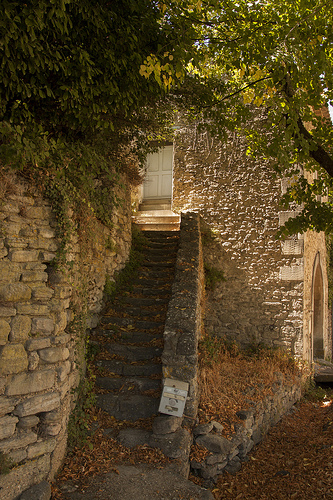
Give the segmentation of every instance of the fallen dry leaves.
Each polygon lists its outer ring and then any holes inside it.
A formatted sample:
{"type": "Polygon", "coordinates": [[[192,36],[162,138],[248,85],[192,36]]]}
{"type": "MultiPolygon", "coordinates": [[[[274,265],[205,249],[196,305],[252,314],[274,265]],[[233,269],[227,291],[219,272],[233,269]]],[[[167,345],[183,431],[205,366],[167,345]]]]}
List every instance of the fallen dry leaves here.
{"type": "MultiPolygon", "coordinates": [[[[291,414],[285,417],[271,431],[261,444],[259,444],[244,463],[241,470],[236,475],[222,474],[212,492],[217,500],[283,500],[287,499],[306,500],[333,499],[333,409],[328,402],[302,400],[291,414]]],[[[208,422],[215,419],[223,424],[225,435],[233,433],[233,424],[238,421],[236,414],[238,410],[246,408],[250,401],[256,401],[271,393],[274,382],[290,379],[295,376],[294,367],[289,365],[288,360],[274,359],[264,356],[260,359],[252,358],[244,358],[238,353],[226,352],[221,366],[201,363],[202,399],[199,412],[200,422],[208,422]]],[[[97,429],[90,439],[90,446],[75,450],[68,456],[53,488],[52,499],[59,500],[63,499],[59,485],[64,481],[70,480],[84,489],[89,477],[109,471],[116,471],[119,464],[151,463],[157,468],[168,461],[161,451],[147,446],[139,446],[131,450],[119,444],[114,438],[120,429],[128,427],[138,427],[150,430],[152,424],[150,420],[134,422],[120,422],[101,411],[95,409],[91,414],[91,425],[97,429]]],[[[202,460],[208,451],[195,445],[192,449],[192,459],[202,460]]],[[[196,483],[201,482],[196,478],[192,478],[196,483]]],[[[333,390],[329,393],[333,398],[333,390]]]]}
{"type": "MultiPolygon", "coordinates": [[[[293,412],[282,419],[250,455],[248,461],[244,463],[241,470],[234,475],[226,473],[221,476],[213,492],[217,500],[237,499],[252,500],[283,500],[287,499],[304,500],[320,500],[333,498],[333,408],[329,399],[326,403],[302,400],[293,412]]],[[[333,395],[332,388],[329,393],[331,399],[333,395]]]]}

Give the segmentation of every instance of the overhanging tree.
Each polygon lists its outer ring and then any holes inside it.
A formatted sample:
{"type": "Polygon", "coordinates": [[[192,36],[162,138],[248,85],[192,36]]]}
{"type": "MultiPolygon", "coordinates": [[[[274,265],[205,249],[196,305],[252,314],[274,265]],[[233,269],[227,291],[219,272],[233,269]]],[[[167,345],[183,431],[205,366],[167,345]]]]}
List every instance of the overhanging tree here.
{"type": "Polygon", "coordinates": [[[286,201],[305,205],[302,215],[288,226],[290,231],[310,228],[331,231],[333,227],[332,207],[330,201],[322,203],[317,195],[331,193],[333,172],[331,123],[322,117],[320,111],[333,97],[333,14],[329,0],[160,0],[28,0],[24,3],[4,0],[0,19],[2,60],[0,71],[2,84],[0,90],[0,158],[4,164],[31,165],[35,170],[54,171],[74,183],[79,176],[93,178],[111,173],[110,160],[115,158],[113,145],[133,139],[143,157],[150,139],[155,137],[172,121],[172,110],[178,108],[204,122],[222,136],[229,130],[239,130],[247,135],[250,152],[275,161],[276,169],[292,181],[286,201]],[[317,173],[310,183],[299,175],[299,167],[317,173]],[[261,116],[260,130],[252,125],[259,112],[261,116]]]}
{"type": "MultiPolygon", "coordinates": [[[[249,139],[249,152],[274,161],[276,170],[283,175],[290,177],[290,188],[284,204],[295,203],[304,207],[297,220],[289,221],[286,229],[292,232],[309,228],[331,232],[333,228],[333,215],[330,195],[333,185],[333,133],[331,121],[322,112],[333,97],[333,12],[328,0],[266,0],[190,1],[172,0],[161,2],[160,8],[164,13],[163,23],[168,26],[180,22],[189,37],[184,41],[190,44],[186,47],[176,46],[173,53],[179,68],[179,60],[183,57],[183,82],[181,86],[175,82],[174,95],[181,97],[184,110],[209,124],[211,129],[223,136],[226,130],[241,130],[249,139]],[[300,169],[316,174],[306,178],[299,174],[300,169]],[[328,195],[328,202],[320,201],[318,195],[328,195]],[[260,128],[257,121],[258,113],[261,117],[260,128]]],[[[141,72],[150,79],[159,68],[163,68],[163,57],[146,60],[141,72]]],[[[178,76],[176,65],[174,71],[178,76]]]]}

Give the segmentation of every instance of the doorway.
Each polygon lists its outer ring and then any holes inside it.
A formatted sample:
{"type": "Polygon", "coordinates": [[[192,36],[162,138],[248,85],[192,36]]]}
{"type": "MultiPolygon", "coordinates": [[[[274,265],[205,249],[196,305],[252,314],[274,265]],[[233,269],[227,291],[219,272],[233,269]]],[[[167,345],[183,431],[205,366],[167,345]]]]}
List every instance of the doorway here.
{"type": "Polygon", "coordinates": [[[143,187],[143,200],[152,199],[167,199],[171,200],[172,194],[172,180],[173,158],[173,145],[163,147],[158,152],[148,155],[147,160],[147,169],[143,187]]]}
{"type": "Polygon", "coordinates": [[[323,278],[320,260],[320,256],[319,252],[315,258],[312,287],[312,300],[313,322],[313,357],[316,359],[324,359],[324,295],[323,278]]]}

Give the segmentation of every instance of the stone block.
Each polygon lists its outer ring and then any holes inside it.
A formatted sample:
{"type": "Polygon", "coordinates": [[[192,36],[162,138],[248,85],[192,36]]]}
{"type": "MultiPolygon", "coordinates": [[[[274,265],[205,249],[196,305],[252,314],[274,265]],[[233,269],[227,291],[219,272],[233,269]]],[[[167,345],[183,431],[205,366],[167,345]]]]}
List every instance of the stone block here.
{"type": "Polygon", "coordinates": [[[56,424],[43,425],[42,430],[43,428],[43,433],[48,436],[57,436],[60,432],[62,427],[60,423],[56,424]]]}
{"type": "Polygon", "coordinates": [[[56,255],[56,254],[52,252],[48,252],[44,251],[42,252],[40,252],[39,256],[41,261],[46,262],[51,262],[55,259],[56,255]]]}
{"type": "Polygon", "coordinates": [[[163,415],[156,416],[153,422],[153,430],[154,434],[167,434],[175,432],[181,427],[183,419],[179,417],[163,415]]]}
{"type": "Polygon", "coordinates": [[[18,450],[13,450],[7,453],[8,458],[12,460],[13,463],[17,464],[27,459],[27,451],[24,449],[16,449],[18,450]]]}
{"type": "Polygon", "coordinates": [[[35,396],[28,399],[17,405],[13,413],[21,418],[25,416],[37,414],[42,412],[51,411],[60,407],[60,398],[59,393],[53,392],[37,396],[35,396]]]}
{"type": "Polygon", "coordinates": [[[4,396],[0,396],[0,416],[2,416],[12,412],[14,409],[17,403],[17,399],[15,398],[9,398],[4,396]]]}
{"type": "Polygon", "coordinates": [[[33,484],[39,483],[47,478],[50,467],[50,455],[44,455],[32,461],[30,461],[12,470],[9,474],[0,476],[1,500],[12,500],[17,498],[33,484]]]}
{"type": "Polygon", "coordinates": [[[11,248],[22,249],[27,248],[28,244],[26,240],[24,238],[18,237],[8,237],[10,238],[6,238],[6,246],[11,248]]]}
{"type": "Polygon", "coordinates": [[[38,258],[39,252],[35,250],[14,250],[10,252],[9,253],[8,257],[11,262],[20,262],[24,263],[25,262],[29,262],[38,261],[38,258]]]}
{"type": "Polygon", "coordinates": [[[56,335],[57,334],[64,331],[67,325],[67,315],[66,311],[61,311],[56,314],[55,323],[55,327],[54,331],[56,335]]]}
{"type": "Polygon", "coordinates": [[[50,335],[54,330],[54,320],[48,317],[36,317],[38,318],[33,318],[32,322],[31,333],[34,334],[38,333],[39,334],[50,335]]]}
{"type": "Polygon", "coordinates": [[[8,339],[12,342],[25,342],[27,339],[31,330],[31,319],[29,316],[21,315],[16,315],[11,322],[11,331],[8,339]]]}
{"type": "Polygon", "coordinates": [[[8,251],[6,247],[2,248],[0,250],[0,257],[1,259],[7,256],[8,255],[8,251]]]}
{"type": "Polygon", "coordinates": [[[59,362],[64,361],[69,358],[69,352],[68,348],[64,347],[49,347],[51,348],[46,348],[38,351],[41,360],[47,363],[55,363],[59,362]]]}
{"type": "Polygon", "coordinates": [[[26,282],[46,282],[48,278],[47,272],[30,270],[31,271],[24,271],[21,276],[21,281],[26,282]]]}
{"type": "Polygon", "coordinates": [[[43,481],[38,484],[36,484],[27,489],[20,497],[20,500],[49,500],[51,497],[51,488],[50,484],[46,481],[43,481]]]}
{"type": "Polygon", "coordinates": [[[17,426],[20,429],[26,430],[35,427],[39,424],[40,420],[36,415],[30,415],[32,416],[28,416],[20,418],[18,423],[17,426]]]}
{"type": "Polygon", "coordinates": [[[36,370],[39,364],[39,361],[40,359],[37,352],[34,351],[29,355],[28,360],[28,367],[29,371],[33,371],[36,370]]]}
{"type": "Polygon", "coordinates": [[[46,238],[54,238],[56,237],[56,233],[55,230],[54,230],[49,227],[43,227],[38,229],[38,233],[41,237],[46,238]]]}
{"type": "Polygon", "coordinates": [[[66,360],[57,370],[58,378],[60,382],[64,382],[71,370],[71,365],[70,361],[66,360]]]}
{"type": "Polygon", "coordinates": [[[37,287],[32,286],[32,296],[33,298],[38,300],[47,301],[51,299],[55,293],[53,289],[46,286],[35,286],[37,287]]]}
{"type": "Polygon", "coordinates": [[[0,306],[0,317],[12,317],[16,315],[16,309],[12,307],[6,307],[0,306]]]}
{"type": "Polygon", "coordinates": [[[8,322],[3,319],[0,319],[0,345],[4,345],[8,342],[10,330],[10,326],[8,322]]]}
{"type": "Polygon", "coordinates": [[[33,304],[17,304],[16,309],[17,307],[17,313],[19,314],[37,316],[48,316],[49,312],[49,308],[47,305],[33,304]]]}
{"type": "Polygon", "coordinates": [[[63,334],[65,335],[52,336],[51,338],[51,342],[56,345],[61,345],[69,343],[71,338],[70,334],[63,334]]]}
{"type": "Polygon", "coordinates": [[[45,440],[39,441],[30,445],[27,450],[29,459],[32,459],[45,454],[50,453],[54,450],[56,443],[55,439],[49,439],[45,440]]]}
{"type": "Polygon", "coordinates": [[[0,440],[6,439],[11,437],[14,434],[18,420],[18,418],[13,416],[5,415],[7,416],[0,417],[0,440]]]}
{"type": "Polygon", "coordinates": [[[11,283],[13,284],[0,285],[0,300],[3,302],[18,302],[30,300],[31,296],[31,291],[30,287],[22,283],[11,283]]]}
{"type": "Polygon", "coordinates": [[[206,448],[211,452],[220,454],[225,456],[229,454],[233,447],[233,443],[227,439],[223,437],[215,435],[210,434],[206,435],[199,435],[196,439],[196,443],[206,448]]]}
{"type": "Polygon", "coordinates": [[[0,451],[6,454],[7,453],[12,450],[24,448],[33,443],[37,441],[37,434],[31,431],[22,432],[17,435],[8,439],[4,439],[0,441],[0,451]]]}
{"type": "Polygon", "coordinates": [[[51,342],[50,338],[41,338],[37,337],[39,338],[34,338],[30,339],[26,342],[25,346],[28,351],[38,351],[38,350],[50,347],[51,343],[51,342]]]}
{"type": "Polygon", "coordinates": [[[45,212],[44,207],[39,207],[31,206],[26,209],[26,217],[34,219],[41,219],[45,218],[45,212]]]}
{"type": "Polygon", "coordinates": [[[22,344],[7,344],[1,348],[0,353],[0,376],[18,373],[23,371],[28,368],[28,358],[27,353],[22,344]]]}
{"type": "Polygon", "coordinates": [[[39,392],[50,389],[53,387],[55,380],[55,370],[39,370],[32,373],[24,373],[13,376],[9,382],[6,388],[6,393],[8,396],[23,395],[32,393],[39,392]]]}

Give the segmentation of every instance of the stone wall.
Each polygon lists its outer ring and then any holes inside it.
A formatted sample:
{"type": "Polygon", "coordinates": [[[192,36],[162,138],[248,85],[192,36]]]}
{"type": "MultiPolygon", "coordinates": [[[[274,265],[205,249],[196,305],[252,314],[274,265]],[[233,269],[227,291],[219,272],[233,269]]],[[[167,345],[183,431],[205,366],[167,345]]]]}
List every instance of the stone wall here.
{"type": "Polygon", "coordinates": [[[196,419],[199,402],[199,386],[198,345],[201,334],[204,287],[203,266],[199,219],[198,214],[182,214],[181,221],[179,247],[177,255],[175,278],[172,288],[172,295],[169,303],[164,331],[164,345],[162,360],[163,377],[179,380],[189,384],[188,396],[186,402],[183,417],[161,414],[154,419],[153,426],[153,434],[149,445],[160,448],[169,458],[175,460],[174,467],[183,477],[188,477],[189,471],[189,458],[192,436],[188,429],[196,419]]]}
{"type": "MultiPolygon", "coordinates": [[[[292,213],[281,211],[279,201],[286,183],[276,178],[271,167],[259,160],[246,155],[247,146],[244,140],[233,133],[224,144],[210,137],[206,132],[200,133],[193,127],[189,128],[183,127],[177,132],[174,145],[173,210],[177,212],[189,210],[199,212],[205,223],[203,230],[203,250],[205,263],[224,273],[225,280],[218,283],[214,290],[207,291],[205,327],[207,331],[235,340],[242,345],[262,342],[268,345],[285,347],[295,354],[309,360],[309,347],[303,348],[303,316],[304,278],[311,282],[311,277],[304,274],[304,239],[301,235],[282,241],[276,239],[277,230],[292,213]]],[[[314,234],[311,241],[312,252],[322,248],[322,237],[314,234]]]]}
{"type": "Polygon", "coordinates": [[[130,200],[127,188],[118,193],[124,201],[123,205],[114,212],[114,226],[111,231],[94,219],[89,223],[90,237],[84,238],[73,230],[66,257],[67,261],[62,270],[57,270],[52,263],[60,247],[60,242],[56,235],[57,224],[49,202],[18,177],[8,176],[3,179],[3,198],[0,210],[1,228],[0,253],[0,452],[18,465],[8,474],[0,476],[0,495],[2,500],[11,500],[18,497],[22,491],[44,479],[52,479],[63,459],[66,447],[68,418],[73,405],[72,389],[76,387],[83,368],[82,340],[79,336],[79,322],[89,327],[94,326],[103,307],[103,293],[106,277],[112,278],[115,272],[122,268],[128,256],[131,238],[130,209],[130,200]]]}
{"type": "Polygon", "coordinates": [[[249,409],[237,412],[239,421],[235,426],[235,432],[227,438],[222,436],[223,426],[218,422],[213,421],[207,424],[201,424],[195,427],[193,431],[195,444],[199,445],[206,450],[206,457],[201,461],[191,461],[191,468],[193,473],[209,481],[215,482],[218,476],[224,472],[234,473],[240,470],[243,461],[247,460],[247,455],[263,438],[267,433],[280,419],[283,415],[287,413],[300,398],[301,394],[301,379],[297,379],[288,382],[284,381],[277,382],[272,388],[272,394],[261,401],[253,404],[249,409]]]}

